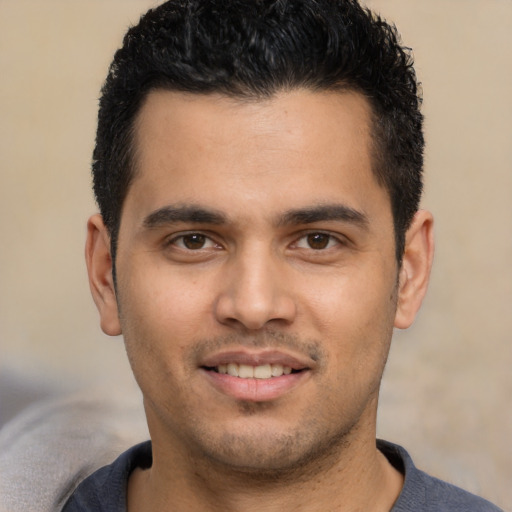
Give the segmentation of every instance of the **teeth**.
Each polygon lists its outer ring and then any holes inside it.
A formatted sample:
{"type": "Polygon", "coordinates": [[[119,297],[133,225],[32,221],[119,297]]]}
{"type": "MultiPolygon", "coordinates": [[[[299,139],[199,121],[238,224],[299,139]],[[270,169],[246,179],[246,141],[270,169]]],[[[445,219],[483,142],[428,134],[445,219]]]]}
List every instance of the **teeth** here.
{"type": "Polygon", "coordinates": [[[254,366],[243,364],[230,363],[228,364],[221,364],[215,369],[221,374],[227,374],[234,377],[245,378],[268,379],[274,377],[278,377],[291,374],[293,368],[277,364],[267,364],[258,366],[254,366]]]}
{"type": "Polygon", "coordinates": [[[227,374],[232,375],[230,376],[238,377],[239,373],[239,365],[231,363],[227,365],[227,374]]]}
{"type": "Polygon", "coordinates": [[[239,367],[238,373],[238,377],[243,378],[254,378],[254,367],[248,365],[240,364],[239,367]]]}
{"type": "Polygon", "coordinates": [[[253,373],[255,378],[260,379],[268,379],[272,377],[272,372],[271,365],[267,364],[268,365],[263,365],[255,367],[253,373]]]}

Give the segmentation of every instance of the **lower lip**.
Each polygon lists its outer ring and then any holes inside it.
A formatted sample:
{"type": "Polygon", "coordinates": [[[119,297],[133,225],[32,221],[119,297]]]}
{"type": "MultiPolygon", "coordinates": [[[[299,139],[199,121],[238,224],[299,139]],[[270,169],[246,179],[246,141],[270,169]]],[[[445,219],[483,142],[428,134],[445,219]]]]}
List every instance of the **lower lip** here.
{"type": "Polygon", "coordinates": [[[268,379],[259,379],[251,378],[245,379],[231,376],[227,374],[221,374],[213,371],[202,369],[203,373],[207,376],[214,388],[226,395],[238,400],[256,402],[270,401],[279,398],[292,390],[309,377],[311,371],[305,370],[299,372],[268,379]]]}

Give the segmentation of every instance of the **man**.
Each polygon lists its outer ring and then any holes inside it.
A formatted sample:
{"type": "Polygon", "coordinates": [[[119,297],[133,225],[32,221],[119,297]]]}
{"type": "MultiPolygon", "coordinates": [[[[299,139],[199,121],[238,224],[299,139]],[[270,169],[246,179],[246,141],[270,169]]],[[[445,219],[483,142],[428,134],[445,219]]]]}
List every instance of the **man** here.
{"type": "Polygon", "coordinates": [[[395,30],[351,0],[256,1],[172,0],[149,12],[128,33],[114,60],[102,94],[93,167],[95,192],[101,213],[89,219],[86,253],[91,288],[105,333],[124,336],[128,356],[142,393],[151,441],[133,448],[82,482],[65,506],[64,511],[269,510],[397,511],[498,510],[493,505],[416,470],[405,449],[375,439],[378,393],[394,327],[406,328],[412,323],[426,291],[433,253],[432,215],[418,208],[421,192],[423,138],[415,76],[410,57],[398,43],[395,30]]]}

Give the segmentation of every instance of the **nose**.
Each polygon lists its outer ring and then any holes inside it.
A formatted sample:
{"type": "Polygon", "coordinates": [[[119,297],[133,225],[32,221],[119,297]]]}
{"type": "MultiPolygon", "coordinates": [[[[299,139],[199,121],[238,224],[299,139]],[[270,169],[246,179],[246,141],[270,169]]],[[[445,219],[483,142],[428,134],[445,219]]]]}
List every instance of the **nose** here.
{"type": "Polygon", "coordinates": [[[269,323],[276,324],[289,325],[294,321],[296,314],[296,305],[291,291],[292,283],[287,282],[286,275],[276,257],[266,254],[261,255],[255,254],[240,257],[228,265],[222,278],[223,280],[215,306],[215,316],[220,323],[234,327],[241,326],[248,330],[258,330],[267,327],[269,323]]]}

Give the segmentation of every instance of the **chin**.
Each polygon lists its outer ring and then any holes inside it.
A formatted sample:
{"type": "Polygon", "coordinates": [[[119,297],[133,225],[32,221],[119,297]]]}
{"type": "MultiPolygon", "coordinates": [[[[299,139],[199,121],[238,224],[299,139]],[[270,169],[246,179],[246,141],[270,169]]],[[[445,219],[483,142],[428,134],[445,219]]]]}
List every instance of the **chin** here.
{"type": "Polygon", "coordinates": [[[339,451],[350,444],[351,427],[333,434],[313,432],[307,428],[298,432],[277,432],[262,428],[257,428],[251,432],[244,435],[234,430],[224,433],[214,442],[204,444],[203,454],[209,461],[229,472],[253,477],[257,479],[272,479],[289,477],[297,478],[297,474],[315,473],[329,465],[333,465],[339,456],[339,451]]]}

